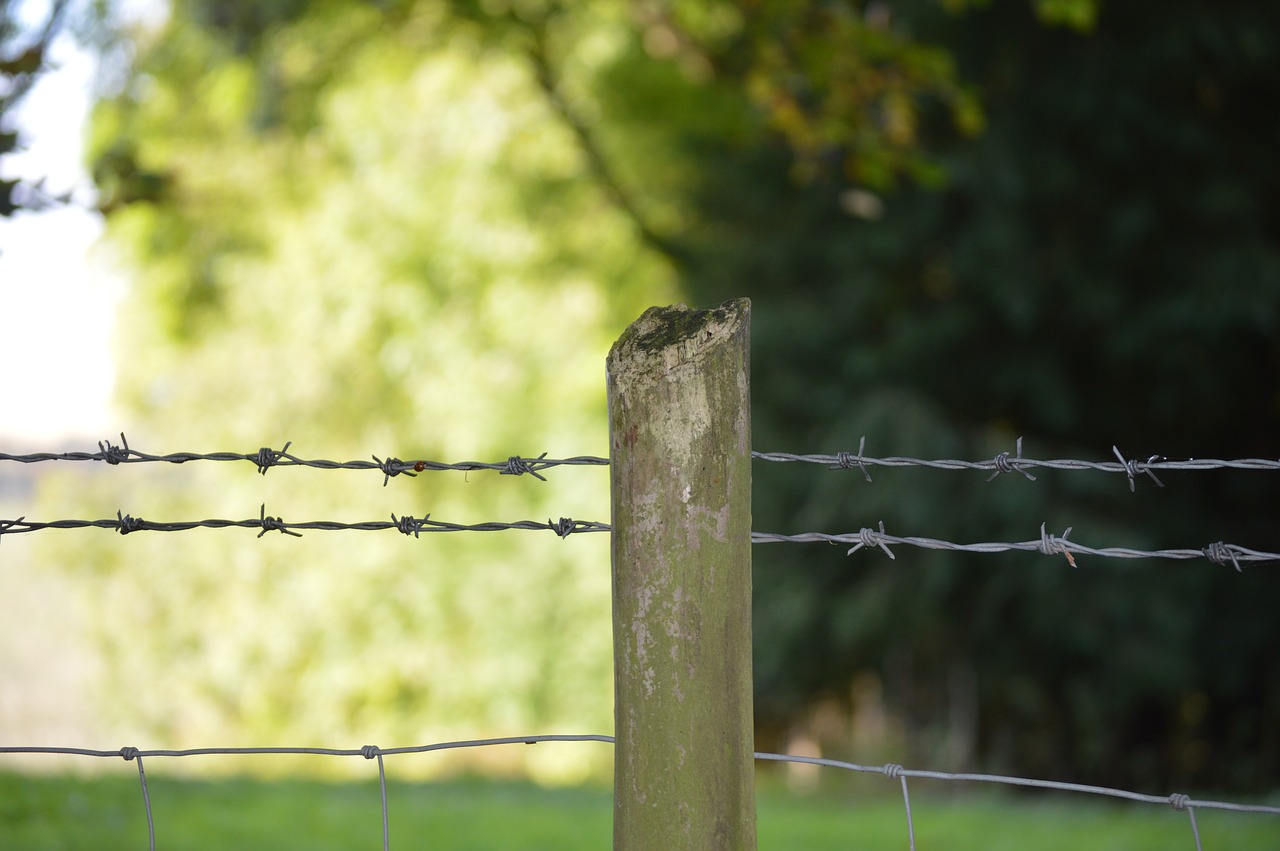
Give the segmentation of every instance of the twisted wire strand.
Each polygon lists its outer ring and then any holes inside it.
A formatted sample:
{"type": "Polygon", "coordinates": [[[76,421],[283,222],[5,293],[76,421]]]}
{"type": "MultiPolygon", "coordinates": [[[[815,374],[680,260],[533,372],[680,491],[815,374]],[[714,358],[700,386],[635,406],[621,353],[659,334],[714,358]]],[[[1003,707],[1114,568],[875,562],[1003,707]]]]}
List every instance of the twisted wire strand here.
{"type": "Polygon", "coordinates": [[[574,533],[611,531],[608,524],[562,517],[556,521],[548,520],[544,522],[525,520],[510,522],[491,521],[472,524],[463,524],[431,519],[429,514],[419,518],[408,515],[401,518],[392,513],[390,521],[339,522],[333,521],[285,522],[282,518],[266,515],[263,504],[259,518],[240,520],[214,519],[166,522],[151,521],[118,512],[116,518],[95,520],[67,519],[41,522],[26,520],[24,516],[14,520],[0,520],[0,536],[54,529],[102,528],[115,530],[123,535],[141,531],[178,532],[201,528],[259,528],[258,538],[273,530],[295,537],[301,537],[301,531],[373,531],[394,530],[416,537],[423,533],[462,532],[530,531],[551,530],[563,539],[574,533]]]}
{"type": "Polygon", "coordinates": [[[993,458],[975,461],[952,459],[925,459],[902,456],[877,457],[865,455],[865,436],[860,441],[858,453],[840,452],[833,454],[803,454],[779,452],[752,452],[753,459],[768,462],[817,464],[836,470],[858,469],[868,481],[872,481],[867,467],[918,467],[940,470],[966,470],[991,471],[988,482],[1003,473],[1017,473],[1032,481],[1037,479],[1029,470],[1038,468],[1060,470],[1086,470],[1126,474],[1132,491],[1136,488],[1136,478],[1145,475],[1159,486],[1164,484],[1156,475],[1156,471],[1201,471],[1221,469],[1280,471],[1280,459],[1196,459],[1174,460],[1155,455],[1142,459],[1127,459],[1116,446],[1111,449],[1118,460],[1097,462],[1072,459],[1035,459],[1022,456],[1022,437],[1017,440],[1016,453],[1002,452],[993,458]]]}
{"type": "MultiPolygon", "coordinates": [[[[551,531],[563,539],[577,532],[611,532],[610,523],[561,518],[544,522],[528,520],[510,522],[492,521],[470,524],[433,520],[428,513],[422,517],[391,515],[391,521],[338,522],[334,521],[289,522],[266,514],[262,505],[259,518],[240,520],[212,519],[188,521],[157,522],[117,512],[117,518],[96,520],[68,519],[50,521],[0,520],[0,536],[54,529],[103,528],[126,534],[142,531],[177,532],[201,528],[257,528],[259,539],[270,530],[301,538],[301,531],[377,531],[394,530],[417,538],[423,533],[521,531],[551,531]]],[[[814,543],[851,544],[849,556],[863,548],[877,547],[891,559],[897,559],[889,545],[972,553],[1021,551],[1063,555],[1072,567],[1076,567],[1075,555],[1128,559],[1152,558],[1178,560],[1204,558],[1216,565],[1231,565],[1240,573],[1246,563],[1280,561],[1280,554],[1251,549],[1218,541],[1201,548],[1148,550],[1120,547],[1093,548],[1067,540],[1070,527],[1060,537],[1046,533],[1044,523],[1038,540],[1019,542],[988,542],[964,544],[926,537],[889,535],[881,522],[878,529],[865,528],[853,533],[836,534],[816,532],[789,534],[751,532],[751,543],[814,543]]]]}
{"type": "MultiPolygon", "coordinates": [[[[264,447],[252,453],[220,452],[205,453],[181,452],[159,455],[146,453],[129,446],[122,432],[119,444],[100,440],[97,452],[46,452],[26,454],[0,453],[0,461],[31,463],[50,461],[100,461],[112,465],[154,462],[180,464],[192,461],[250,461],[263,474],[273,466],[302,466],[320,469],[372,469],[384,472],[384,486],[391,477],[431,471],[496,471],[503,475],[519,476],[527,473],[543,481],[542,471],[559,466],[608,466],[607,457],[583,455],[551,460],[543,453],[536,457],[513,456],[499,462],[444,462],[424,459],[404,460],[394,457],[340,462],[322,459],[305,459],[287,452],[293,442],[286,442],[282,451],[264,447]]],[[[861,437],[857,453],[813,454],[752,451],[752,459],[769,462],[818,464],[833,469],[857,469],[871,482],[869,467],[919,467],[941,470],[972,470],[992,472],[988,481],[1003,473],[1017,473],[1035,482],[1031,469],[1086,470],[1125,474],[1133,490],[1138,477],[1146,476],[1162,487],[1157,471],[1202,471],[1219,469],[1280,471],[1280,459],[1197,459],[1173,460],[1155,454],[1145,458],[1126,458],[1116,446],[1111,447],[1117,461],[1089,461],[1074,459],[1035,459],[1022,456],[1022,438],[1018,438],[1016,453],[1002,452],[992,458],[975,461],[955,459],[925,459],[906,456],[871,457],[865,455],[866,436],[861,437]]]]}
{"type": "Polygon", "coordinates": [[[892,779],[912,777],[949,781],[981,782],[1073,792],[1120,798],[1139,802],[1167,805],[1177,810],[1192,809],[1215,809],[1280,815],[1280,806],[1249,804],[1193,799],[1183,794],[1160,796],[1107,787],[1009,776],[971,773],[955,773],[908,769],[896,764],[872,766],[825,758],[756,752],[755,759],[765,761],[803,763],[864,773],[882,774],[892,779]]]}
{"type": "Polygon", "coordinates": [[[299,466],[330,470],[378,470],[384,474],[384,487],[390,478],[402,475],[413,477],[422,472],[491,470],[503,475],[521,476],[527,473],[540,480],[545,481],[542,471],[560,466],[608,466],[609,459],[595,456],[577,456],[561,459],[548,459],[545,452],[535,457],[512,456],[501,462],[464,461],[452,463],[422,459],[404,460],[394,457],[380,458],[375,455],[369,460],[337,461],[301,458],[288,452],[293,441],[286,442],[282,451],[264,447],[252,453],[221,452],[205,453],[181,452],[158,455],[146,453],[129,446],[122,432],[118,446],[109,440],[98,442],[98,452],[75,452],[18,454],[0,453],[0,461],[31,463],[54,461],[100,461],[111,465],[145,463],[162,463],[181,464],[194,461],[215,461],[222,462],[245,461],[252,462],[263,475],[272,467],[299,466]]]}
{"type": "Polygon", "coordinates": [[[1240,573],[1243,563],[1255,562],[1280,561],[1280,554],[1254,550],[1217,541],[1201,549],[1179,549],[1145,550],[1122,547],[1093,548],[1067,540],[1070,527],[1060,536],[1049,535],[1042,524],[1040,538],[1032,541],[1016,542],[989,542],[962,544],[921,536],[898,536],[887,534],[881,521],[878,529],[864,528],[855,533],[834,534],[811,532],[790,535],[752,532],[752,543],[804,543],[821,542],[837,544],[853,544],[846,553],[850,555],[864,548],[878,547],[892,559],[896,558],[889,545],[904,545],[927,549],[974,553],[993,553],[1013,551],[1037,552],[1048,555],[1063,554],[1072,567],[1076,566],[1075,556],[1082,555],[1127,559],[1156,558],[1178,560],[1204,558],[1217,565],[1230,564],[1240,573]]]}

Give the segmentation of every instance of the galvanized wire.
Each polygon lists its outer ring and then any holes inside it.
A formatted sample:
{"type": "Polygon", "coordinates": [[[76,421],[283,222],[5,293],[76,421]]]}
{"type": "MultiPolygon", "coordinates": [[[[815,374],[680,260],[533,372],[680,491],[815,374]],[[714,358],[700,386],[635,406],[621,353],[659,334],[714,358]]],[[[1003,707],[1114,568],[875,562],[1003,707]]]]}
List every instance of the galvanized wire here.
{"type": "Polygon", "coordinates": [[[815,757],[762,753],[756,752],[755,759],[767,761],[801,763],[865,773],[877,773],[900,781],[908,825],[909,848],[915,850],[915,840],[907,778],[914,777],[940,780],[994,783],[1020,787],[1039,788],[1112,797],[1147,803],[1170,805],[1174,810],[1187,812],[1196,850],[1203,851],[1194,809],[1211,809],[1280,815],[1280,807],[1194,799],[1181,792],[1162,797],[1107,787],[997,775],[966,773],[955,773],[905,769],[902,765],[892,763],[881,766],[866,766],[844,761],[815,757]]]}
{"type": "MultiPolygon", "coordinates": [[[[270,530],[301,538],[301,531],[375,531],[394,530],[417,538],[423,533],[456,532],[532,531],[553,530],[561,539],[578,532],[611,532],[610,523],[562,518],[557,521],[492,521],[473,524],[461,524],[431,519],[429,514],[422,517],[391,515],[391,521],[338,522],[334,521],[287,522],[278,517],[267,515],[262,504],[259,518],[240,520],[213,519],[166,522],[150,521],[117,511],[117,517],[97,520],[67,519],[48,521],[0,520],[0,536],[54,529],[102,528],[116,531],[123,535],[141,531],[178,532],[202,528],[257,528],[259,539],[270,530]]],[[[1072,567],[1076,566],[1075,555],[1128,559],[1150,558],[1180,560],[1204,558],[1216,565],[1230,564],[1240,573],[1245,563],[1280,561],[1280,553],[1264,552],[1218,541],[1201,548],[1149,550],[1120,547],[1093,548],[1069,541],[1070,527],[1059,537],[1047,533],[1043,523],[1038,541],[959,544],[929,537],[888,535],[881,521],[879,531],[865,527],[855,533],[836,534],[813,532],[790,534],[751,532],[752,543],[815,543],[854,544],[847,552],[851,555],[864,547],[879,547],[891,560],[896,558],[889,545],[973,553],[1024,551],[1063,555],[1072,567]]]]}
{"type": "MultiPolygon", "coordinates": [[[[129,447],[122,432],[120,445],[100,441],[98,452],[42,453],[27,455],[0,454],[0,462],[101,461],[111,465],[148,462],[251,461],[263,475],[272,466],[304,466],[322,469],[376,469],[384,474],[384,487],[392,477],[431,471],[497,470],[501,475],[531,475],[545,481],[540,471],[561,465],[604,466],[610,459],[584,455],[562,459],[510,457],[504,462],[443,462],[373,457],[373,461],[338,462],[301,458],[288,454],[289,442],[279,451],[265,447],[252,454],[226,453],[150,455],[129,447]]],[[[301,530],[395,530],[418,538],[422,532],[550,530],[563,538],[575,532],[608,532],[609,524],[571,519],[461,524],[391,514],[391,521],[348,523],[325,521],[290,523],[266,514],[263,504],[258,519],[153,522],[118,512],[115,520],[0,521],[0,536],[48,529],[107,528],[126,534],[138,531],[184,531],[197,528],[256,528],[260,538],[270,530],[301,537],[301,530]]],[[[752,452],[754,460],[819,464],[835,469],[859,469],[870,482],[869,466],[993,471],[988,481],[1003,473],[1017,473],[1034,482],[1030,469],[1087,470],[1126,474],[1132,491],[1137,478],[1144,475],[1163,487],[1155,471],[1228,469],[1251,470],[1280,470],[1280,460],[1257,459],[1172,461],[1155,455],[1144,460],[1128,459],[1114,446],[1115,462],[1024,459],[1020,437],[1014,457],[1004,451],[991,460],[969,461],[865,456],[865,436],[856,454],[816,455],[752,452]]],[[[1240,572],[1243,563],[1280,560],[1280,555],[1217,542],[1200,549],[1144,550],[1118,547],[1094,548],[1068,541],[1069,527],[1060,537],[1047,533],[1043,523],[1038,541],[959,544],[926,537],[887,535],[881,522],[878,531],[868,528],[848,534],[806,533],[787,535],[752,532],[752,543],[813,542],[852,544],[847,554],[875,546],[893,559],[889,545],[977,553],[1024,551],[1063,555],[1073,568],[1076,554],[1115,558],[1158,558],[1180,560],[1204,558],[1217,565],[1231,564],[1240,572]]],[[[503,744],[590,741],[613,743],[613,737],[597,735],[554,735],[486,739],[386,749],[371,745],[358,749],[298,748],[205,748],[181,750],[140,750],[129,746],[118,751],[49,747],[0,747],[0,753],[39,753],[122,758],[137,761],[151,850],[155,848],[154,823],[142,758],[224,754],[312,754],[334,756],[361,756],[378,761],[382,808],[383,848],[389,849],[389,827],[384,756],[503,744]]],[[[1103,787],[1004,776],[908,770],[897,764],[874,767],[821,758],[756,752],[756,760],[803,763],[855,771],[880,773],[901,782],[910,848],[916,848],[907,777],[997,783],[1110,796],[1141,802],[1166,804],[1188,813],[1197,850],[1201,847],[1194,809],[1199,808],[1280,814],[1280,807],[1195,800],[1181,793],[1162,797],[1103,787]]]]}
{"type": "MultiPolygon", "coordinates": [[[[252,453],[219,452],[207,453],[181,452],[157,455],[131,448],[122,432],[119,444],[100,440],[97,452],[46,452],[26,454],[0,453],[0,461],[31,463],[50,461],[98,461],[113,465],[152,462],[180,464],[195,461],[249,461],[263,474],[273,466],[301,466],[323,469],[378,470],[384,474],[384,487],[392,477],[432,471],[497,471],[501,474],[519,476],[526,473],[545,481],[540,472],[558,466],[608,466],[609,458],[597,456],[577,456],[561,459],[548,459],[545,452],[535,458],[514,455],[497,462],[445,462],[423,459],[404,460],[394,457],[338,462],[321,459],[305,459],[288,453],[291,442],[286,442],[282,451],[264,447],[252,453]]],[[[974,461],[951,459],[925,459],[901,456],[877,457],[865,455],[865,435],[856,453],[843,451],[832,454],[806,454],[752,451],[752,459],[770,462],[818,464],[833,469],[858,469],[871,482],[869,467],[919,467],[941,470],[966,470],[991,471],[988,481],[1003,473],[1017,473],[1034,482],[1032,469],[1085,470],[1125,474],[1133,491],[1138,477],[1145,475],[1158,486],[1164,486],[1156,471],[1202,471],[1220,469],[1280,471],[1280,459],[1197,459],[1173,460],[1154,454],[1145,459],[1125,457],[1116,446],[1111,447],[1117,461],[1088,461],[1072,459],[1035,459],[1022,456],[1022,437],[1017,440],[1015,453],[1001,452],[993,458],[974,461]]]]}
{"type": "MultiPolygon", "coordinates": [[[[388,806],[383,757],[446,750],[514,744],[532,745],[549,742],[583,742],[616,743],[613,736],[593,734],[576,735],[538,735],[445,742],[417,746],[384,748],[369,744],[360,748],[262,747],[201,748],[175,750],[128,747],[117,750],[101,750],[67,747],[0,746],[0,754],[52,754],[137,760],[151,846],[154,849],[154,826],[149,793],[142,767],[142,757],[176,757],[218,755],[265,755],[300,754],[343,757],[359,756],[378,760],[382,815],[384,849],[389,849],[388,806]]],[[[878,766],[870,766],[826,758],[762,752],[754,752],[754,759],[761,761],[799,763],[857,772],[879,774],[899,782],[903,792],[910,849],[916,846],[907,777],[948,781],[991,783],[1112,797],[1137,802],[1172,806],[1176,811],[1187,811],[1197,849],[1201,848],[1194,809],[1211,809],[1247,813],[1280,815],[1280,806],[1195,799],[1183,793],[1160,796],[1107,787],[1000,775],[913,770],[894,763],[878,766]]]]}
{"type": "Polygon", "coordinates": [[[154,822],[143,762],[142,756],[136,748],[127,747],[121,749],[120,754],[126,761],[136,760],[144,806],[147,821],[150,851],[155,851],[155,841],[154,822]]]}
{"type": "Polygon", "coordinates": [[[1017,473],[1032,481],[1037,479],[1029,470],[1039,468],[1062,470],[1089,470],[1112,473],[1122,473],[1127,476],[1131,491],[1136,489],[1136,479],[1143,474],[1160,487],[1164,484],[1156,475],[1156,471],[1199,471],[1223,469],[1280,471],[1280,460],[1251,458],[1231,460],[1211,459],[1170,460],[1156,454],[1144,459],[1126,458],[1115,445],[1111,448],[1117,460],[1096,462],[1070,459],[1039,460],[1022,456],[1022,438],[1017,438],[1016,453],[1002,452],[993,458],[975,461],[948,459],[932,460],[901,456],[879,457],[865,456],[865,435],[860,441],[858,453],[840,452],[833,454],[799,454],[776,452],[752,452],[753,459],[770,462],[819,464],[832,469],[860,470],[868,482],[872,481],[868,467],[920,467],[939,470],[968,470],[991,471],[988,481],[1003,473],[1017,473]]]}
{"type": "Polygon", "coordinates": [[[1050,535],[1042,523],[1040,539],[1023,542],[993,542],[960,544],[932,538],[915,536],[902,537],[887,534],[881,521],[878,530],[865,527],[855,533],[834,534],[811,532],[789,535],[752,532],[752,543],[796,543],[819,542],[854,545],[846,551],[849,556],[863,548],[877,547],[891,559],[897,558],[888,545],[905,545],[928,549],[975,553],[992,553],[1012,551],[1038,552],[1046,555],[1063,554],[1072,567],[1076,567],[1076,554],[1125,559],[1156,558],[1178,560],[1204,558],[1217,565],[1230,564],[1240,573],[1244,562],[1280,561],[1280,554],[1254,550],[1217,541],[1201,549],[1178,549],[1146,550],[1122,547],[1093,548],[1067,540],[1071,526],[1060,536],[1050,535]]]}
{"type": "Polygon", "coordinates": [[[262,475],[272,467],[300,466],[332,470],[378,470],[384,474],[384,487],[391,478],[402,474],[411,477],[423,472],[492,470],[504,475],[520,476],[527,473],[542,481],[546,480],[541,471],[560,466],[608,466],[608,459],[592,456],[579,456],[563,459],[548,459],[545,452],[536,457],[511,456],[502,462],[485,462],[467,461],[452,463],[422,459],[404,460],[394,457],[383,459],[373,455],[372,461],[358,460],[339,462],[321,459],[306,459],[287,453],[292,442],[286,442],[282,451],[264,447],[253,453],[218,452],[210,453],[181,452],[159,455],[145,453],[129,446],[122,432],[119,445],[112,444],[110,440],[98,442],[98,452],[78,452],[18,454],[0,453],[0,460],[27,463],[54,461],[98,461],[112,465],[142,463],[165,463],[180,464],[196,461],[247,461],[253,463],[262,475]]]}

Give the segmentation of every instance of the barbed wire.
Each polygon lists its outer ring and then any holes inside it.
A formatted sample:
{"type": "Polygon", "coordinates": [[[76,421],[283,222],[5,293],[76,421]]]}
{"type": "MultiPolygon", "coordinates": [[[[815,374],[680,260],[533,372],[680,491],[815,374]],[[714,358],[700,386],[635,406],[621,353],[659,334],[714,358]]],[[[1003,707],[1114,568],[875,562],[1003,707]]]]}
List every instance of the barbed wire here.
{"type": "Polygon", "coordinates": [[[969,470],[992,471],[989,481],[1004,473],[1017,473],[1032,481],[1037,480],[1029,469],[1042,468],[1061,470],[1089,470],[1112,473],[1125,473],[1132,491],[1136,490],[1136,479],[1144,474],[1162,488],[1164,483],[1156,476],[1156,471],[1199,471],[1223,469],[1280,471],[1280,460],[1251,458],[1231,460],[1211,459],[1171,460],[1158,455],[1149,456],[1146,460],[1126,458],[1115,445],[1111,448],[1118,461],[1095,462],[1069,459],[1040,460],[1022,456],[1022,437],[1017,439],[1015,455],[1003,451],[991,459],[972,461],[945,459],[932,460],[895,456],[881,458],[865,456],[865,436],[860,439],[858,453],[840,452],[833,454],[799,454],[775,452],[752,452],[753,459],[771,462],[820,464],[832,469],[859,469],[868,482],[873,481],[867,467],[919,467],[941,470],[969,470]]]}
{"type": "Polygon", "coordinates": [[[1280,554],[1253,550],[1221,542],[1215,542],[1201,549],[1178,549],[1146,550],[1122,547],[1093,548],[1067,540],[1071,526],[1060,537],[1047,533],[1045,524],[1041,524],[1041,538],[1032,541],[959,544],[933,538],[914,536],[901,537],[887,534],[881,521],[878,529],[863,528],[855,533],[834,534],[811,532],[790,535],[752,532],[752,543],[798,543],[821,542],[853,545],[846,554],[850,555],[863,548],[878,547],[891,559],[897,558],[888,545],[904,545],[927,549],[974,553],[992,553],[1012,551],[1038,552],[1046,555],[1063,554],[1071,567],[1076,567],[1075,555],[1085,555],[1126,559],[1153,558],[1180,560],[1204,558],[1217,565],[1231,564],[1238,572],[1242,572],[1242,563],[1270,561],[1280,561],[1280,554]]]}
{"type": "Polygon", "coordinates": [[[31,463],[54,461],[98,461],[112,465],[142,463],[163,463],[180,464],[196,461],[247,461],[253,463],[263,476],[272,467],[302,466],[320,469],[378,470],[384,474],[384,487],[392,477],[403,475],[411,477],[423,472],[492,470],[504,475],[520,476],[527,473],[542,481],[547,481],[540,472],[558,466],[608,466],[608,459],[592,456],[579,456],[562,459],[548,459],[545,452],[536,457],[511,456],[503,462],[484,462],[468,461],[452,463],[420,459],[404,461],[396,457],[380,458],[374,454],[372,461],[358,460],[339,462],[321,459],[306,459],[287,453],[292,441],[286,442],[282,451],[264,447],[253,453],[218,452],[208,453],[181,452],[162,455],[149,454],[130,447],[122,432],[120,446],[107,441],[99,441],[97,452],[77,452],[18,454],[0,453],[0,461],[31,463]]]}
{"type": "MultiPolygon", "coordinates": [[[[143,758],[218,755],[314,755],[338,757],[361,757],[378,762],[384,851],[389,849],[389,814],[383,757],[458,749],[519,744],[531,745],[556,742],[592,742],[615,744],[615,737],[601,734],[534,735],[442,742],[417,746],[382,748],[373,744],[355,748],[276,747],[245,747],[174,749],[141,749],[129,746],[116,750],[37,746],[0,746],[0,754],[30,754],[69,755],[102,758],[120,758],[137,763],[151,849],[155,848],[153,815],[143,762],[143,758]]],[[[1114,788],[1010,776],[909,769],[893,762],[879,767],[825,758],[755,751],[754,760],[808,764],[856,772],[879,774],[900,782],[903,793],[910,849],[915,849],[914,825],[907,783],[908,777],[957,782],[982,782],[1112,797],[1137,802],[1172,806],[1174,810],[1187,812],[1198,851],[1202,848],[1194,810],[1211,809],[1237,812],[1280,815],[1280,806],[1196,799],[1182,793],[1158,796],[1114,788]]]]}
{"type": "Polygon", "coordinates": [[[417,538],[423,533],[458,532],[487,532],[517,530],[529,531],[551,530],[563,539],[576,532],[610,532],[610,525],[593,521],[580,521],[562,517],[557,521],[548,520],[544,522],[527,520],[508,522],[491,521],[473,524],[461,524],[431,519],[430,513],[420,518],[409,515],[398,517],[393,513],[390,521],[341,522],[327,521],[286,522],[278,517],[266,515],[264,503],[257,519],[236,520],[214,519],[168,522],[151,521],[118,512],[116,518],[95,520],[67,519],[42,522],[28,521],[23,516],[13,520],[0,520],[0,536],[52,529],[102,528],[115,530],[123,535],[141,531],[179,532],[200,528],[257,528],[259,539],[271,530],[301,538],[301,531],[379,531],[392,529],[417,538]]]}
{"type": "MultiPolygon", "coordinates": [[[[258,538],[273,530],[299,538],[302,531],[378,531],[393,530],[418,538],[422,533],[520,531],[552,530],[562,539],[579,532],[612,532],[610,523],[562,518],[545,522],[526,520],[512,522],[490,521],[468,525],[430,519],[430,513],[420,518],[409,515],[398,517],[393,513],[390,521],[341,522],[335,521],[288,522],[265,513],[265,504],[261,505],[259,518],[240,520],[213,519],[165,522],[150,521],[117,511],[117,517],[96,520],[66,519],[50,521],[6,520],[0,519],[0,536],[56,529],[105,528],[124,535],[141,531],[178,532],[202,528],[258,528],[258,538]]],[[[898,536],[887,534],[881,521],[879,530],[864,527],[857,532],[836,534],[816,532],[789,534],[751,532],[751,543],[817,543],[852,544],[849,555],[865,547],[877,547],[891,559],[896,558],[889,545],[972,553],[995,553],[1013,551],[1038,552],[1045,555],[1062,554],[1072,567],[1076,567],[1075,555],[1128,559],[1146,558],[1180,560],[1203,558],[1218,566],[1229,564],[1241,573],[1246,563],[1280,561],[1280,553],[1260,551],[1218,541],[1201,548],[1149,550],[1121,547],[1094,548],[1067,540],[1071,526],[1060,537],[1047,533],[1044,523],[1038,540],[1019,542],[990,542],[963,544],[922,536],[898,536]]]]}
{"type": "MultiPolygon", "coordinates": [[[[119,445],[100,440],[97,452],[46,452],[26,454],[0,453],[0,461],[31,463],[50,461],[98,461],[113,465],[152,462],[179,464],[195,461],[249,461],[263,474],[273,466],[298,466],[334,470],[376,470],[384,473],[384,487],[395,475],[415,476],[421,472],[489,470],[516,477],[527,473],[545,482],[542,471],[559,466],[609,466],[607,457],[585,455],[559,459],[548,459],[545,452],[536,457],[510,456],[502,462],[446,462],[423,459],[404,460],[394,457],[339,462],[322,459],[305,459],[289,453],[290,441],[279,451],[265,446],[252,453],[218,452],[208,453],[180,452],[161,455],[149,454],[130,447],[122,432],[119,445]]],[[[1111,447],[1117,461],[1089,461],[1073,459],[1035,459],[1022,456],[1022,437],[1017,439],[1015,454],[1001,452],[993,458],[974,461],[951,459],[926,459],[903,456],[874,457],[865,455],[865,436],[861,438],[857,454],[845,451],[829,454],[806,454],[752,451],[752,459],[769,462],[818,464],[833,469],[859,469],[869,483],[872,479],[868,467],[919,467],[932,469],[991,471],[988,482],[1003,473],[1017,473],[1035,482],[1031,469],[1084,470],[1126,474],[1132,492],[1138,478],[1145,475],[1159,486],[1164,486],[1156,471],[1203,471],[1220,469],[1280,471],[1280,459],[1198,459],[1172,460],[1156,454],[1143,459],[1125,457],[1116,446],[1111,447]]]]}

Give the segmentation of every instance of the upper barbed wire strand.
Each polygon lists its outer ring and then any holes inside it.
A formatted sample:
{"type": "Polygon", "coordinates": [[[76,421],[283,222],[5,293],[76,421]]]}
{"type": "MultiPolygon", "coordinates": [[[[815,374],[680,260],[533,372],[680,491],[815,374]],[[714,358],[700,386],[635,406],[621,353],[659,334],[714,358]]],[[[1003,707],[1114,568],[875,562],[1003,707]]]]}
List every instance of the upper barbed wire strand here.
{"type": "MultiPolygon", "coordinates": [[[[24,454],[0,453],[0,461],[31,463],[54,461],[100,461],[112,465],[154,462],[180,464],[195,461],[249,461],[262,475],[273,466],[299,466],[320,469],[378,470],[384,474],[384,485],[393,477],[431,471],[495,471],[503,475],[520,476],[526,473],[544,481],[541,471],[559,466],[609,466],[608,457],[581,455],[561,459],[547,458],[545,452],[533,457],[513,455],[502,461],[486,462],[475,461],[447,462],[424,459],[404,460],[394,457],[346,461],[301,458],[288,452],[292,442],[286,442],[282,451],[264,447],[252,453],[220,452],[205,453],[179,452],[160,455],[146,453],[129,446],[122,432],[119,445],[101,440],[97,452],[43,452],[24,454]]],[[[1083,470],[1125,474],[1133,490],[1136,478],[1145,475],[1161,487],[1164,483],[1155,475],[1157,471],[1199,471],[1223,469],[1266,471],[1280,471],[1280,459],[1247,458],[1237,459],[1195,458],[1175,461],[1155,454],[1144,459],[1126,458],[1115,445],[1111,449],[1117,461],[1088,461],[1076,459],[1036,459],[1022,456],[1022,437],[1017,440],[1016,454],[1001,452],[992,458],[973,461],[957,459],[926,459],[907,456],[866,456],[864,435],[857,453],[842,451],[832,454],[752,451],[754,461],[818,464],[835,470],[856,468],[870,482],[869,467],[917,467],[940,470],[971,470],[991,472],[990,480],[1003,473],[1017,473],[1034,482],[1030,469],[1083,470]]]]}
{"type": "Polygon", "coordinates": [[[1154,471],[1199,471],[1221,469],[1280,471],[1280,459],[1249,458],[1228,460],[1207,458],[1201,459],[1171,460],[1155,454],[1144,460],[1126,459],[1117,446],[1111,448],[1118,461],[1087,461],[1075,459],[1035,459],[1022,456],[1022,438],[1017,439],[1016,454],[1012,456],[1006,451],[992,458],[975,461],[952,459],[926,459],[904,456],[873,457],[865,455],[865,437],[862,437],[858,453],[842,452],[834,454],[804,454],[780,452],[752,452],[753,459],[769,462],[818,464],[833,469],[859,469],[870,482],[867,467],[919,467],[941,470],[972,470],[993,472],[991,479],[1002,473],[1018,472],[1032,481],[1036,478],[1028,473],[1027,469],[1084,470],[1126,474],[1132,487],[1136,475],[1148,475],[1158,486],[1164,484],[1154,475],[1154,471]]]}
{"type": "Polygon", "coordinates": [[[560,459],[546,458],[546,451],[535,457],[512,455],[502,461],[492,462],[467,461],[445,462],[424,459],[402,460],[396,457],[380,458],[374,454],[371,460],[334,461],[323,459],[307,459],[288,453],[292,441],[286,442],[282,451],[264,447],[252,453],[220,452],[205,453],[179,452],[160,455],[146,453],[129,446],[122,432],[119,445],[106,441],[98,442],[98,452],[43,452],[26,454],[0,453],[0,461],[31,463],[54,461],[100,461],[111,465],[143,463],[162,463],[181,464],[194,461],[213,461],[224,462],[247,461],[255,465],[259,473],[265,474],[269,468],[297,466],[331,470],[376,470],[384,474],[384,486],[393,477],[403,474],[412,477],[419,473],[431,471],[469,471],[492,470],[504,475],[520,476],[526,473],[544,481],[541,471],[560,466],[607,466],[610,459],[586,455],[560,459]]]}

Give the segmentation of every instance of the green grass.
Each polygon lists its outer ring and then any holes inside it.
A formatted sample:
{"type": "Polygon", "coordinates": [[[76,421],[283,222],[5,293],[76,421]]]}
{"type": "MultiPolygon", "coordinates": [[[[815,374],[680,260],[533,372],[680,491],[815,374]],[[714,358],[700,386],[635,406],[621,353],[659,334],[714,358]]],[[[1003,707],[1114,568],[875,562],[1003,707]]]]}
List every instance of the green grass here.
{"type": "MultiPolygon", "coordinates": [[[[196,780],[157,776],[147,775],[159,849],[361,849],[381,847],[381,810],[377,782],[353,784],[303,780],[196,780]]],[[[601,788],[547,789],[524,783],[468,780],[443,783],[388,783],[391,848],[484,850],[495,849],[599,849],[611,846],[611,793],[601,788]]],[[[917,792],[912,798],[917,846],[921,851],[1002,851],[1079,851],[1194,849],[1187,814],[1152,805],[1111,804],[1070,796],[930,798],[917,792]]],[[[136,776],[77,778],[0,774],[0,849],[146,849],[146,817],[136,776]]],[[[760,849],[906,849],[906,822],[900,800],[880,794],[795,796],[772,784],[762,784],[757,806],[760,849]]],[[[1202,811],[1197,816],[1205,851],[1272,851],[1280,847],[1280,816],[1202,811]]]]}

